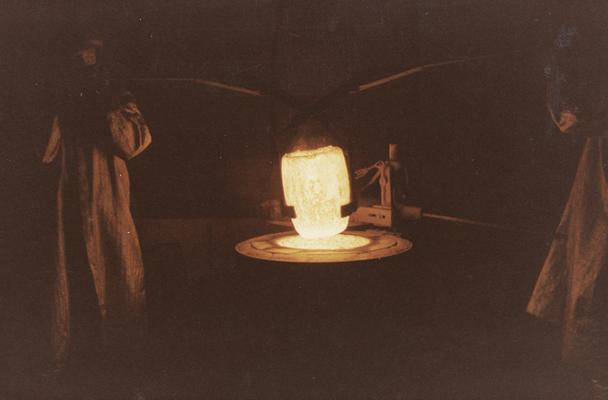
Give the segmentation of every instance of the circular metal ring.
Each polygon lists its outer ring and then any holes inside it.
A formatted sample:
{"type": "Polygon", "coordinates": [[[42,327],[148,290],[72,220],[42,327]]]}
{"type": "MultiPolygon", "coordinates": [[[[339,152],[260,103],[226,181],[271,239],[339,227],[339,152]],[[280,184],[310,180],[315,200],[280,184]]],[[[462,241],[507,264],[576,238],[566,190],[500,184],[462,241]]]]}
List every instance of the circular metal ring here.
{"type": "Polygon", "coordinates": [[[380,230],[367,230],[363,231],[344,231],[341,236],[353,236],[366,239],[365,244],[350,248],[329,249],[325,248],[305,248],[287,247],[279,243],[289,242],[291,238],[298,238],[296,231],[276,233],[255,237],[239,243],[235,247],[236,251],[245,256],[263,260],[271,261],[297,263],[332,263],[356,261],[377,259],[392,256],[406,252],[413,247],[412,242],[393,233],[380,230]]]}

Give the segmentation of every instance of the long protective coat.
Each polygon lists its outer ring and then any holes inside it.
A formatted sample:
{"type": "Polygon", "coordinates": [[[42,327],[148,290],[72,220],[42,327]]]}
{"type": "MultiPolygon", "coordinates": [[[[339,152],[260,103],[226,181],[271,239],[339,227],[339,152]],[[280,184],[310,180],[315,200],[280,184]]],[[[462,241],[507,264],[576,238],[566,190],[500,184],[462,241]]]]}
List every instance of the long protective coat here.
{"type": "Polygon", "coordinates": [[[56,272],[53,291],[52,348],[56,362],[63,363],[68,356],[74,334],[74,312],[79,306],[83,291],[92,292],[86,294],[99,307],[94,310],[100,317],[102,339],[110,344],[119,340],[133,340],[133,333],[142,331],[145,307],[144,273],[140,245],[130,210],[129,178],[126,161],[138,155],[150,145],[151,141],[149,130],[133,100],[99,110],[99,104],[85,102],[75,102],[54,118],[50,135],[43,157],[43,163],[54,163],[59,169],[56,196],[56,233],[55,256],[56,272]],[[80,287],[86,274],[89,278],[89,287],[80,287]]]}
{"type": "MultiPolygon", "coordinates": [[[[560,128],[564,133],[586,137],[573,185],[555,237],[538,279],[527,308],[529,313],[549,321],[560,323],[563,331],[562,342],[562,360],[597,374],[598,370],[608,378],[608,119],[608,91],[604,76],[606,60],[599,58],[594,52],[590,52],[587,59],[579,54],[568,54],[566,66],[558,78],[562,86],[560,96],[562,100],[556,115],[570,110],[577,119],[573,125],[560,128]]],[[[577,35],[577,29],[568,28],[555,43],[569,48],[571,38],[577,35]]]]}
{"type": "Polygon", "coordinates": [[[563,324],[562,354],[564,360],[580,366],[592,368],[602,365],[608,366],[607,360],[608,344],[608,307],[606,303],[608,288],[607,270],[608,266],[608,188],[606,171],[608,160],[608,139],[600,137],[588,138],[583,150],[572,189],[554,240],[552,244],[528,305],[528,312],[541,318],[563,324]]]}

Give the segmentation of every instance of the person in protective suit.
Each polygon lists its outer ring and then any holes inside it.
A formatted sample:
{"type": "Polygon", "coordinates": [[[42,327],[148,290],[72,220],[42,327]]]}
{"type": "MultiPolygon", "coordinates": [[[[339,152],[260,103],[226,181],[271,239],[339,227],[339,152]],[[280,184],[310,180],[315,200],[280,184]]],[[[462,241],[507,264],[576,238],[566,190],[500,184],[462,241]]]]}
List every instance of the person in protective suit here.
{"type": "Polygon", "coordinates": [[[573,185],[557,231],[527,307],[528,312],[540,318],[560,324],[562,328],[562,360],[587,375],[592,381],[593,398],[608,399],[608,74],[608,56],[604,47],[608,40],[604,25],[605,6],[597,5],[589,8],[572,7],[554,40],[551,63],[546,70],[549,81],[549,111],[555,126],[563,133],[580,137],[584,143],[573,185]]]}
{"type": "Polygon", "coordinates": [[[78,41],[73,59],[74,69],[56,103],[50,131],[42,157],[42,162],[55,169],[56,184],[54,227],[54,266],[51,332],[51,347],[56,368],[62,369],[69,360],[87,354],[99,353],[100,349],[127,353],[142,342],[145,329],[145,303],[144,270],[138,237],[130,209],[130,188],[127,161],[142,153],[151,143],[150,130],[130,93],[115,87],[106,79],[99,61],[103,42],[98,35],[87,35],[78,41]]]}

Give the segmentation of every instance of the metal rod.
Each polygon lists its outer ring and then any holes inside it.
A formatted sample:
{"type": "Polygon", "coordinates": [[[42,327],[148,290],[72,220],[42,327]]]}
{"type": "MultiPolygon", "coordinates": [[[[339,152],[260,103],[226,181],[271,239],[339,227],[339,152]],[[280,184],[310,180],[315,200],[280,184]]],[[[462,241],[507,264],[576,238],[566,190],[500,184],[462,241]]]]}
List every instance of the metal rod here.
{"type": "Polygon", "coordinates": [[[208,86],[227,90],[260,97],[264,94],[260,91],[251,89],[217,82],[199,79],[195,79],[194,82],[200,84],[208,86]]]}
{"type": "Polygon", "coordinates": [[[490,223],[463,218],[450,216],[431,213],[423,212],[421,217],[425,218],[441,220],[484,227],[506,231],[519,232],[523,232],[532,234],[545,235],[548,233],[520,228],[511,227],[498,224],[490,223]]]}
{"type": "Polygon", "coordinates": [[[405,77],[422,71],[426,69],[429,69],[447,65],[469,62],[470,61],[501,56],[504,54],[489,54],[491,55],[486,55],[474,57],[467,57],[435,63],[427,64],[407,69],[398,73],[387,76],[367,83],[361,84],[354,90],[349,93],[356,93],[371,89],[405,77]]]}
{"type": "Polygon", "coordinates": [[[427,68],[431,68],[439,66],[464,62],[464,60],[452,60],[444,62],[415,67],[371,82],[359,85],[357,89],[353,92],[361,92],[379,86],[383,85],[388,83],[422,71],[427,68]]]}
{"type": "Polygon", "coordinates": [[[261,91],[234,85],[230,85],[220,82],[201,79],[193,78],[136,78],[134,79],[129,79],[130,81],[139,82],[190,82],[207,86],[226,90],[236,92],[253,96],[260,97],[264,95],[261,91]]]}

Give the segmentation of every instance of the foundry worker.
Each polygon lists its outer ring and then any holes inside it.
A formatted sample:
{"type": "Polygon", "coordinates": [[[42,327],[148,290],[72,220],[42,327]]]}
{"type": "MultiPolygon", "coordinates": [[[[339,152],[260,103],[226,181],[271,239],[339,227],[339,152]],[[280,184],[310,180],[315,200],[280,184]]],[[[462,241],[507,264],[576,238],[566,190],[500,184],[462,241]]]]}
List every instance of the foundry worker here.
{"type": "Polygon", "coordinates": [[[562,325],[562,358],[565,363],[585,373],[592,381],[591,390],[596,398],[608,398],[608,87],[606,83],[608,67],[606,48],[601,45],[607,43],[603,29],[596,29],[605,22],[584,19],[578,23],[567,23],[562,25],[554,41],[552,61],[546,72],[550,81],[548,93],[550,113],[556,127],[563,133],[580,137],[585,142],[571,191],[555,236],[528,305],[528,313],[562,325]]]}
{"type": "Polygon", "coordinates": [[[115,89],[104,76],[99,61],[104,42],[96,35],[88,35],[77,41],[72,60],[75,67],[56,102],[56,108],[42,162],[57,170],[55,221],[53,308],[51,327],[51,344],[56,367],[61,369],[69,359],[77,358],[83,353],[100,352],[100,348],[113,350],[130,348],[141,342],[144,327],[145,311],[144,271],[139,241],[130,210],[129,178],[126,161],[142,153],[151,143],[150,131],[130,93],[115,89]]]}

